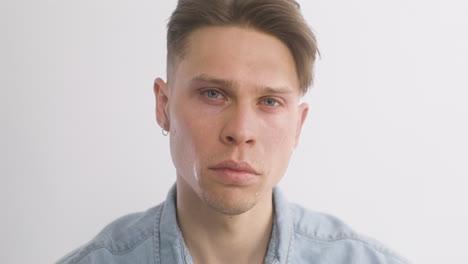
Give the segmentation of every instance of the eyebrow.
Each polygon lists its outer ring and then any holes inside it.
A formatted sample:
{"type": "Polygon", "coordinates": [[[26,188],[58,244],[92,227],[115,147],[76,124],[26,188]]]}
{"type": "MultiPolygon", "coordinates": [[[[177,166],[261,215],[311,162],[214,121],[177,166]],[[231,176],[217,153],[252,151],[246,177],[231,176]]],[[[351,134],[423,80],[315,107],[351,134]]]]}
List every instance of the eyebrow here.
{"type": "Polygon", "coordinates": [[[192,79],[191,82],[203,82],[212,83],[228,89],[233,89],[237,87],[237,86],[233,81],[222,79],[212,77],[206,74],[200,74],[192,79]]]}
{"type": "MultiPolygon", "coordinates": [[[[215,84],[220,86],[226,89],[231,90],[237,89],[239,86],[235,81],[217,78],[210,76],[206,74],[200,74],[192,79],[191,82],[205,82],[215,84]]],[[[265,86],[258,86],[260,87],[256,87],[256,89],[259,93],[278,94],[284,94],[293,93],[293,90],[286,86],[275,87],[265,86]]]]}

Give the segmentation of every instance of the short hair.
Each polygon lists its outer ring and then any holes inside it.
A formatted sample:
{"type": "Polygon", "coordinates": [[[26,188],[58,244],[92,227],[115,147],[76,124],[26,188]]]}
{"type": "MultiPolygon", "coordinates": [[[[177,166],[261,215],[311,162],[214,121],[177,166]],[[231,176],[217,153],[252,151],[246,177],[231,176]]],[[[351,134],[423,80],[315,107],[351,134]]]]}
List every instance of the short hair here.
{"type": "Polygon", "coordinates": [[[168,23],[167,38],[167,66],[169,82],[170,71],[174,70],[178,58],[182,60],[186,52],[187,39],[191,32],[199,28],[207,26],[237,26],[251,28],[274,36],[287,46],[292,55],[295,63],[301,94],[305,94],[313,82],[313,72],[314,64],[318,51],[315,36],[301,14],[299,4],[293,0],[179,0],[176,8],[172,14],[168,23]]]}

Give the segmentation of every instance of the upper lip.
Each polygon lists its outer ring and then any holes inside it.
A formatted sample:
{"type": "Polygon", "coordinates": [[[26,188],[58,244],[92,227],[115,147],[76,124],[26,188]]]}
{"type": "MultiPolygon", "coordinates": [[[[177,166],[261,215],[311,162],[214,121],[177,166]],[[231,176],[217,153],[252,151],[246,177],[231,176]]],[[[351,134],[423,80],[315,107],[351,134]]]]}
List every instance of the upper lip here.
{"type": "Polygon", "coordinates": [[[245,172],[253,174],[260,174],[256,170],[252,168],[252,167],[249,163],[240,161],[227,160],[219,163],[216,165],[209,168],[212,169],[227,169],[241,172],[245,172]]]}

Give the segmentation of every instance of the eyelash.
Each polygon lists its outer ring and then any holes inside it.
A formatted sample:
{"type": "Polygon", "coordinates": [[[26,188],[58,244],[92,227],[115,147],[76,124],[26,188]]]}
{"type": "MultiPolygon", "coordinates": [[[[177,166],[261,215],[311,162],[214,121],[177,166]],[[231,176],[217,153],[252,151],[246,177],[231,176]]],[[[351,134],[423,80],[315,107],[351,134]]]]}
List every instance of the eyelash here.
{"type": "MultiPolygon", "coordinates": [[[[216,98],[210,97],[208,95],[209,92],[214,92],[218,93],[218,97],[219,96],[225,97],[225,95],[220,91],[216,89],[205,89],[200,92],[201,94],[209,99],[215,100],[220,98],[216,98]]],[[[268,100],[273,100],[275,104],[276,105],[269,105],[265,103],[263,104],[270,107],[282,106],[283,105],[280,100],[276,99],[272,97],[264,97],[266,98],[262,98],[260,102],[265,102],[268,100]]]]}

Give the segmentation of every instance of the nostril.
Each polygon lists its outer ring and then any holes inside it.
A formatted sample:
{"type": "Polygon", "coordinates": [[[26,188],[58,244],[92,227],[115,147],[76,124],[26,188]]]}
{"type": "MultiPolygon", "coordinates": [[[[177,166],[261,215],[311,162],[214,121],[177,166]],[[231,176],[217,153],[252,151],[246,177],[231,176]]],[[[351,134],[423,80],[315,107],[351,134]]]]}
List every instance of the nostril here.
{"type": "Polygon", "coordinates": [[[235,141],[233,140],[235,139],[231,136],[227,136],[227,140],[231,142],[235,141]]]}

